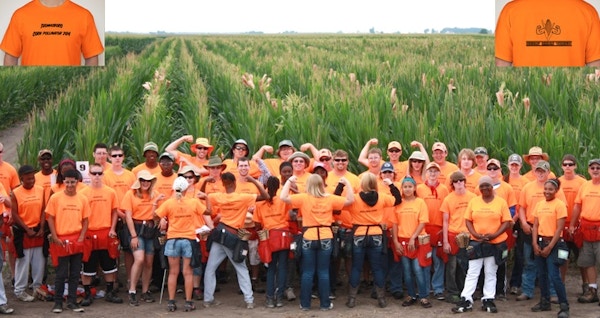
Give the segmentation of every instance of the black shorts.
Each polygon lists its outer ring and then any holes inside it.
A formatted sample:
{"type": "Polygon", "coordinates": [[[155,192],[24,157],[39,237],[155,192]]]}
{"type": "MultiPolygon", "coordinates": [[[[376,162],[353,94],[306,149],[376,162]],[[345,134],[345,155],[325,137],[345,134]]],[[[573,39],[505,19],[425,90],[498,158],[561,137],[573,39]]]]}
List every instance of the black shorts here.
{"type": "Polygon", "coordinates": [[[104,274],[116,273],[117,269],[117,264],[116,259],[112,259],[110,258],[107,250],[95,250],[91,252],[88,262],[83,262],[83,276],[92,276],[96,275],[97,271],[98,263],[100,265],[104,274]]]}

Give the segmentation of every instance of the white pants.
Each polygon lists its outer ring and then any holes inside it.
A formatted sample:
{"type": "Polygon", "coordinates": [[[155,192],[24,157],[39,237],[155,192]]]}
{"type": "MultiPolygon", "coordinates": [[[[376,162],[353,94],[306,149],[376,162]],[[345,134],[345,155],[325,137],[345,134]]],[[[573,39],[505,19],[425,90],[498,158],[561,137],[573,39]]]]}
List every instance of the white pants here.
{"type": "Polygon", "coordinates": [[[214,300],[214,294],[216,286],[216,270],[224,259],[228,258],[236,271],[239,286],[244,295],[244,299],[246,303],[253,303],[254,299],[253,294],[252,287],[247,266],[245,261],[240,263],[234,262],[232,258],[232,250],[214,241],[211,246],[204,276],[204,302],[209,302],[214,300]]]}
{"type": "Polygon", "coordinates": [[[468,269],[463,290],[461,296],[472,303],[473,301],[472,295],[476,289],[478,280],[483,265],[484,269],[484,278],[483,295],[482,300],[495,298],[496,284],[496,274],[498,266],[497,266],[494,256],[470,260],[469,262],[468,269]]]}
{"type": "Polygon", "coordinates": [[[33,248],[23,249],[24,257],[20,258],[16,258],[15,269],[15,282],[14,291],[15,295],[19,295],[26,290],[29,278],[29,267],[31,264],[32,279],[33,283],[32,285],[34,290],[41,286],[43,278],[45,266],[45,259],[43,255],[42,247],[37,247],[33,248]]]}

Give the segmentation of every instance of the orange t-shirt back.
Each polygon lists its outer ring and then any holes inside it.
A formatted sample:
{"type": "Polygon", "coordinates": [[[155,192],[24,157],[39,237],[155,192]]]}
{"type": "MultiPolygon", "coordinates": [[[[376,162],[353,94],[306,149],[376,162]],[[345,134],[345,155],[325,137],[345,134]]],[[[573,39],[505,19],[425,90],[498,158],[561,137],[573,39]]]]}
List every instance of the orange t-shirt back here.
{"type": "Polygon", "coordinates": [[[279,195],[272,198],[272,203],[265,201],[257,202],[255,211],[253,215],[253,220],[262,224],[263,228],[268,230],[271,229],[284,228],[289,226],[288,218],[288,214],[289,206],[279,198],[279,195]]]}
{"type": "Polygon", "coordinates": [[[212,193],[208,195],[208,199],[213,210],[213,214],[221,214],[220,222],[221,222],[231,227],[239,229],[244,227],[244,223],[246,216],[249,207],[254,205],[256,202],[257,194],[235,193],[212,193]]]}
{"type": "MultiPolygon", "coordinates": [[[[348,208],[352,218],[352,225],[377,225],[382,224],[385,212],[385,208],[391,208],[395,202],[395,198],[393,196],[382,193],[378,193],[378,201],[374,206],[370,206],[363,201],[359,196],[355,196],[355,200],[348,208]]],[[[368,235],[381,235],[383,230],[378,226],[370,226],[368,229],[368,235]]],[[[367,235],[367,227],[363,226],[358,226],[355,230],[354,235],[358,236],[367,235]]]]}
{"type": "Polygon", "coordinates": [[[179,200],[175,198],[171,198],[165,201],[154,213],[161,218],[167,216],[168,220],[167,239],[178,238],[190,239],[192,240],[196,238],[195,230],[205,224],[201,215],[206,211],[206,207],[197,199],[184,197],[179,200]]]}
{"type": "MultiPolygon", "coordinates": [[[[333,215],[333,210],[340,210],[344,207],[345,197],[330,195],[325,197],[317,198],[305,193],[301,193],[299,194],[291,195],[291,207],[299,209],[298,217],[302,217],[302,223],[303,227],[310,227],[319,226],[330,227],[334,220],[333,215]]],[[[304,233],[303,237],[307,240],[328,239],[333,237],[330,228],[319,228],[319,233],[317,234],[316,228],[309,228],[304,233]]]]}

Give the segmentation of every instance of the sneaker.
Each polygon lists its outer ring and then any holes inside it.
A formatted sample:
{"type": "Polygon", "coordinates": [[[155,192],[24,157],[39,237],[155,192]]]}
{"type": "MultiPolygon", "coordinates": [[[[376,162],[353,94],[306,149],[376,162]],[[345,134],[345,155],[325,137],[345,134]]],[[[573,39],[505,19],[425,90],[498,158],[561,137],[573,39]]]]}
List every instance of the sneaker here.
{"type": "Polygon", "coordinates": [[[67,303],[67,308],[73,311],[74,312],[84,312],[84,308],[80,307],[77,303],[72,302],[68,302],[70,303],[67,303]]]}
{"type": "Polygon", "coordinates": [[[495,300],[500,301],[507,301],[507,298],[505,294],[501,293],[496,293],[496,295],[495,300]]]}
{"type": "Polygon", "coordinates": [[[472,311],[472,305],[473,305],[471,301],[467,300],[463,297],[461,299],[453,309],[452,307],[452,312],[457,313],[463,313],[468,311],[472,311]]]}
{"type": "Polygon", "coordinates": [[[279,307],[283,307],[284,305],[282,298],[283,297],[277,297],[276,299],[275,306],[279,308],[279,307]]]}
{"type": "Polygon", "coordinates": [[[187,312],[192,311],[196,309],[194,302],[190,301],[186,301],[184,307],[184,311],[187,312]]]}
{"type": "Polygon", "coordinates": [[[482,301],[482,310],[487,312],[490,313],[497,313],[497,308],[495,304],[492,299],[485,299],[483,300],[482,301]]]}
{"type": "Polygon", "coordinates": [[[52,309],[52,312],[55,313],[62,313],[63,309],[62,303],[55,303],[55,304],[52,309]]]}
{"type": "Polygon", "coordinates": [[[402,301],[402,305],[403,307],[407,307],[413,305],[417,300],[417,299],[410,296],[407,296],[403,302],[402,301]]]}
{"type": "Polygon", "coordinates": [[[579,297],[578,298],[578,302],[581,303],[591,303],[598,302],[599,300],[597,293],[597,288],[588,287],[588,289],[585,294],[579,297]]]}
{"type": "Polygon", "coordinates": [[[14,311],[14,309],[9,307],[8,304],[3,304],[5,305],[0,305],[0,313],[3,314],[12,314],[14,311]]]}
{"type": "Polygon", "coordinates": [[[546,300],[541,300],[541,301],[532,307],[531,310],[533,312],[550,311],[551,309],[551,303],[546,300]]]}
{"type": "Polygon", "coordinates": [[[30,295],[25,292],[21,292],[21,293],[17,295],[17,299],[24,302],[30,302],[34,301],[35,297],[34,297],[30,295]]]}
{"type": "Polygon", "coordinates": [[[151,291],[148,291],[144,293],[143,292],[140,298],[140,300],[145,301],[147,303],[151,303],[155,301],[154,298],[150,292],[151,291]]]}
{"type": "Polygon", "coordinates": [[[90,306],[92,304],[93,300],[91,294],[86,294],[84,298],[81,302],[81,306],[90,306]]]}
{"type": "Polygon", "coordinates": [[[531,299],[531,297],[523,293],[521,293],[518,297],[517,295],[516,301],[523,301],[531,299]]]}
{"type": "Polygon", "coordinates": [[[208,308],[220,305],[221,303],[219,301],[213,300],[208,302],[206,301],[203,302],[203,306],[204,308],[208,308]]]}
{"type": "Polygon", "coordinates": [[[320,310],[323,311],[328,311],[332,309],[333,309],[334,306],[332,302],[329,303],[331,304],[327,307],[321,307],[320,310]]]}
{"type": "Polygon", "coordinates": [[[404,296],[403,292],[399,291],[395,291],[397,292],[393,292],[392,295],[394,299],[399,300],[403,298],[404,296]]]}
{"type": "Polygon", "coordinates": [[[434,298],[438,300],[443,301],[446,299],[443,293],[435,293],[434,296],[434,298]]]}
{"type": "Polygon", "coordinates": [[[509,293],[513,295],[518,295],[519,293],[519,288],[515,286],[513,286],[512,288],[511,286],[509,293]]]}
{"type": "Polygon", "coordinates": [[[432,306],[431,302],[426,298],[421,298],[420,301],[421,306],[424,308],[431,308],[432,306]]]}
{"type": "Polygon", "coordinates": [[[331,300],[335,300],[336,299],[336,295],[335,291],[330,291],[329,297],[327,297],[331,300]]]}
{"type": "Polygon", "coordinates": [[[275,306],[275,300],[271,297],[267,297],[265,305],[268,308],[274,308],[275,306]]]}
{"type": "Polygon", "coordinates": [[[129,293],[128,296],[129,300],[129,304],[132,306],[139,306],[139,300],[138,302],[136,293],[129,293]]]}
{"type": "Polygon", "coordinates": [[[170,312],[174,312],[177,308],[176,303],[175,305],[175,300],[169,300],[167,306],[167,310],[170,312]]]}
{"type": "Polygon", "coordinates": [[[253,302],[249,302],[251,303],[246,303],[246,309],[254,309],[255,307],[253,302]]]}
{"type": "Polygon", "coordinates": [[[114,289],[112,292],[106,293],[104,298],[106,302],[115,303],[123,303],[123,300],[119,297],[118,297],[116,292],[114,289]]]}
{"type": "Polygon", "coordinates": [[[290,287],[285,290],[285,296],[288,301],[292,301],[296,299],[296,296],[294,292],[293,288],[290,287]]]}

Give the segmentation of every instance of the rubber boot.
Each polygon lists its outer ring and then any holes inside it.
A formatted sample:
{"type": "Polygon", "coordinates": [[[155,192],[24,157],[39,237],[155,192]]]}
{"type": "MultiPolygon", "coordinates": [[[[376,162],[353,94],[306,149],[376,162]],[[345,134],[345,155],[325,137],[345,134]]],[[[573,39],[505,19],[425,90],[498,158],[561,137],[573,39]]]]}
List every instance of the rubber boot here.
{"type": "Polygon", "coordinates": [[[349,289],[348,298],[346,304],[347,307],[350,308],[354,308],[356,304],[356,296],[358,292],[358,287],[359,286],[355,287],[350,286],[349,289]]]}
{"type": "Polygon", "coordinates": [[[387,304],[385,297],[385,289],[382,287],[375,287],[376,292],[377,296],[378,305],[380,308],[384,308],[388,305],[387,304]]]}

